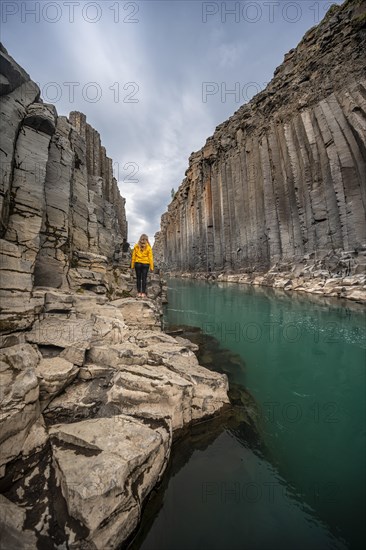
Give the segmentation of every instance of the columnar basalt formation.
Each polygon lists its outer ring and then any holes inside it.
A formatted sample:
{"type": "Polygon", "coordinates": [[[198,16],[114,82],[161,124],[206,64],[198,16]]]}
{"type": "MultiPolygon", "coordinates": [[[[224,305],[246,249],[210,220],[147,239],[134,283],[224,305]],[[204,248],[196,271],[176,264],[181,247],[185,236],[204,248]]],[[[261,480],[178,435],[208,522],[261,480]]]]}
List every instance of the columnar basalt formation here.
{"type": "Polygon", "coordinates": [[[11,329],[20,323],[25,327],[32,321],[40,303],[35,291],[38,287],[51,287],[61,289],[108,291],[107,268],[118,256],[123,238],[128,236],[125,212],[125,199],[121,196],[112,171],[112,162],[101,145],[99,134],[87,123],[84,115],[73,111],[69,118],[58,116],[54,106],[41,102],[39,88],[1,46],[1,146],[0,150],[1,172],[0,204],[1,214],[0,255],[1,281],[1,330],[11,329]]]}
{"type": "Polygon", "coordinates": [[[156,237],[156,254],[167,269],[179,271],[232,272],[266,272],[275,266],[287,270],[289,266],[303,261],[324,259],[321,269],[331,275],[350,275],[364,272],[366,247],[366,79],[365,62],[366,40],[366,2],[350,0],[339,6],[333,6],[320,24],[307,32],[297,48],[288,53],[267,88],[217,128],[201,150],[191,155],[186,176],[161,221],[161,230],[156,237]]]}

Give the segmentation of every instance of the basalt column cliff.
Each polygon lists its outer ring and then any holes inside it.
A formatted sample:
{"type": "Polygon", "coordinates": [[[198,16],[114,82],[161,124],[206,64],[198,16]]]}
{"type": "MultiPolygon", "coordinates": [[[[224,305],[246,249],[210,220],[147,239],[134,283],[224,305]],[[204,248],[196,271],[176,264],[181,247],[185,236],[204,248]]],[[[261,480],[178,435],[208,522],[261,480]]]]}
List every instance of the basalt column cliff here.
{"type": "Polygon", "coordinates": [[[191,155],[186,176],[161,221],[161,230],[156,239],[156,253],[168,269],[179,271],[213,271],[266,273],[274,266],[283,271],[310,260],[324,262],[317,267],[329,276],[364,273],[366,233],[365,218],[366,196],[366,81],[365,62],[366,40],[366,3],[351,0],[340,6],[333,6],[320,24],[307,32],[298,46],[287,54],[282,65],[277,68],[271,83],[248,104],[241,107],[230,119],[219,126],[201,150],[191,155]]]}
{"type": "Polygon", "coordinates": [[[37,287],[49,287],[64,290],[93,290],[101,294],[106,293],[108,286],[107,269],[119,253],[123,237],[128,237],[124,203],[112,172],[112,162],[101,143],[99,134],[87,123],[84,114],[72,112],[69,118],[58,116],[54,106],[41,102],[39,88],[1,46],[2,97],[1,104],[2,133],[0,154],[1,164],[0,215],[1,314],[0,312],[1,330],[29,327],[44,297],[34,292],[37,287]]]}

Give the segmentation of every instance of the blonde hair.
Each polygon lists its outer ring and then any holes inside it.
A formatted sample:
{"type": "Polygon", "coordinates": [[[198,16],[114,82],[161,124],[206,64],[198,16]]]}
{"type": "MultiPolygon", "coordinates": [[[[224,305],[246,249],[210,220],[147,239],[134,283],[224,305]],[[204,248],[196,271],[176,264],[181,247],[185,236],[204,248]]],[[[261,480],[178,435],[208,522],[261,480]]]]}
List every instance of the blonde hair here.
{"type": "Polygon", "coordinates": [[[141,249],[144,249],[146,244],[150,244],[149,241],[148,236],[146,234],[142,234],[139,239],[138,244],[141,249]]]}

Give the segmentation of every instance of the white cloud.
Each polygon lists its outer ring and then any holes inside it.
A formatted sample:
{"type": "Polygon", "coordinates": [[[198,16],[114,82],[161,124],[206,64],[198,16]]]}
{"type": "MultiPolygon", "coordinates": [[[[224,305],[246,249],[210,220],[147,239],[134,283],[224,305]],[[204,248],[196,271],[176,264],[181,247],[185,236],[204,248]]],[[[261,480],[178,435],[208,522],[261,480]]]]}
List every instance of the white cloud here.
{"type": "Polygon", "coordinates": [[[219,63],[221,67],[225,67],[232,68],[236,65],[243,54],[245,50],[245,48],[236,44],[229,44],[225,43],[220,45],[218,51],[219,63]]]}

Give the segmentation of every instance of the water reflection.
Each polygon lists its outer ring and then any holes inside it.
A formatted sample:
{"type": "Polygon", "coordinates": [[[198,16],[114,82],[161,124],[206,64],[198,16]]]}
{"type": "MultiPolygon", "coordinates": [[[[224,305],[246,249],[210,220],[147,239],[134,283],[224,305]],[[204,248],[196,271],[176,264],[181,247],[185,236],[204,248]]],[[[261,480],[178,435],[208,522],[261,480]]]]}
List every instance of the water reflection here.
{"type": "Polygon", "coordinates": [[[204,344],[200,351],[200,362],[209,368],[227,373],[236,412],[220,425],[206,424],[202,434],[191,436],[196,428],[182,441],[176,444],[171,464],[156,498],[159,505],[149,504],[146,510],[151,523],[143,534],[139,534],[132,547],[156,550],[235,548],[352,548],[362,548],[365,540],[364,516],[365,512],[365,330],[364,310],[357,304],[300,293],[291,294],[276,289],[247,287],[240,285],[199,283],[188,281],[171,281],[166,322],[199,327],[204,344]]]}
{"type": "Polygon", "coordinates": [[[315,519],[311,509],[297,502],[285,482],[268,462],[250,448],[241,437],[235,439],[227,429],[216,431],[206,425],[197,436],[193,433],[175,447],[169,469],[157,494],[149,503],[144,512],[144,526],[131,546],[131,550],[143,549],[148,550],[241,549],[245,548],[262,550],[272,548],[295,549],[345,549],[346,545],[335,539],[325,526],[315,519]]]}

